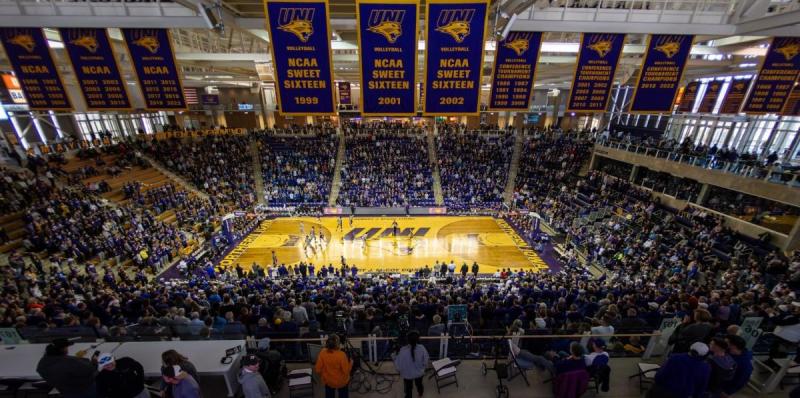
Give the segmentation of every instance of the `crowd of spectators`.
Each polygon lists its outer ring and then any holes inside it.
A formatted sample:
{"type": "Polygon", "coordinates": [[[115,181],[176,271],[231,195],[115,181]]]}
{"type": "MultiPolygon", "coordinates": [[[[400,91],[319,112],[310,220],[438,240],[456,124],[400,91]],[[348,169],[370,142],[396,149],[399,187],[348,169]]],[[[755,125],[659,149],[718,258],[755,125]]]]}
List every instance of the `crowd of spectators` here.
{"type": "Polygon", "coordinates": [[[377,132],[370,129],[370,133],[347,136],[345,160],[341,173],[342,186],[337,199],[337,204],[345,206],[426,206],[435,204],[433,194],[433,180],[425,136],[412,133],[405,134],[396,132],[377,132]]]}
{"type": "MultiPolygon", "coordinates": [[[[46,174],[42,175],[37,175],[27,169],[22,169],[16,170],[5,167],[0,167],[0,172],[3,176],[0,180],[0,215],[10,214],[25,209],[28,205],[36,200],[49,197],[54,189],[54,183],[46,174]]],[[[48,172],[52,177],[52,171],[48,172]]]]}
{"type": "Polygon", "coordinates": [[[318,206],[326,205],[332,184],[338,147],[338,139],[336,135],[321,131],[310,134],[303,134],[295,129],[277,129],[258,134],[261,166],[265,193],[268,203],[273,206],[304,204],[318,206]]]}
{"type": "Polygon", "coordinates": [[[484,133],[477,131],[463,131],[442,128],[438,130],[437,141],[437,158],[444,202],[447,207],[456,209],[475,208],[497,208],[502,202],[510,164],[514,148],[514,135],[511,131],[496,133],[484,133]]]}
{"type": "Polygon", "coordinates": [[[219,203],[232,204],[239,208],[248,208],[256,202],[253,175],[249,136],[205,136],[189,141],[182,141],[176,138],[155,142],[141,142],[140,147],[143,152],[150,155],[170,170],[175,172],[197,187],[215,198],[219,203]]]}

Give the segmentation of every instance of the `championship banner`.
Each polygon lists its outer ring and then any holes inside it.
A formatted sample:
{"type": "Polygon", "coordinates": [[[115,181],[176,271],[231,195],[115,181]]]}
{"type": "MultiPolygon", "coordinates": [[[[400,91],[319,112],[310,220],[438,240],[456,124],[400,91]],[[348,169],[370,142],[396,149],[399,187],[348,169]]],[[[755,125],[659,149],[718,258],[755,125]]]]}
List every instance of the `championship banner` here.
{"type": "Polygon", "coordinates": [[[654,34],[649,37],[645,55],[643,59],[633,97],[631,101],[631,112],[651,113],[670,112],[674,103],[692,45],[694,37],[693,35],[672,35],[654,34]]]}
{"type": "Polygon", "coordinates": [[[800,57],[798,53],[800,46],[800,37],[775,37],[768,49],[752,89],[741,112],[752,114],[778,113],[782,111],[792,89],[800,74],[800,57]]]}
{"type": "Polygon", "coordinates": [[[165,29],[137,29],[121,28],[127,47],[145,102],[145,107],[150,110],[178,110],[187,108],[182,84],[172,48],[169,31],[165,29]]]}
{"type": "Polygon", "coordinates": [[[510,110],[528,110],[534,86],[536,66],[543,36],[541,32],[525,32],[511,31],[504,40],[498,42],[495,54],[489,103],[489,110],[495,111],[510,110]]]}
{"type": "Polygon", "coordinates": [[[679,105],[677,111],[684,112],[691,112],[697,97],[699,86],[699,82],[694,81],[687,84],[685,88],[683,96],[679,105]]]}
{"type": "Polygon", "coordinates": [[[800,116],[800,83],[796,83],[793,88],[789,96],[785,106],[783,110],[782,115],[787,116],[800,116]]]}
{"type": "Polygon", "coordinates": [[[68,110],[72,108],[59,72],[54,63],[48,43],[41,28],[0,28],[0,39],[29,106],[30,110],[68,110]]]}
{"type": "Polygon", "coordinates": [[[720,114],[738,114],[743,102],[744,102],[745,96],[752,80],[750,79],[735,79],[731,81],[719,111],[720,114]]]}
{"type": "Polygon", "coordinates": [[[706,86],[706,90],[703,99],[701,100],[697,113],[712,113],[715,106],[719,97],[723,84],[723,82],[719,81],[709,81],[706,86]]]}
{"type": "Polygon", "coordinates": [[[338,82],[339,103],[345,105],[351,105],[351,88],[349,82],[338,82]]]}
{"type": "Polygon", "coordinates": [[[267,0],[265,4],[267,18],[267,29],[272,40],[270,48],[274,63],[278,110],[282,115],[330,115],[335,114],[332,59],[330,44],[331,33],[329,23],[328,2],[319,0],[267,0]]]}
{"type": "Polygon", "coordinates": [[[485,36],[488,16],[488,1],[429,0],[426,7],[426,51],[424,60],[425,94],[423,113],[429,116],[442,115],[451,116],[479,114],[485,36]]]}
{"type": "Polygon", "coordinates": [[[417,60],[419,5],[418,0],[356,0],[357,29],[361,71],[361,84],[360,107],[363,116],[410,116],[416,114],[416,104],[415,89],[417,60]]]}
{"type": "Polygon", "coordinates": [[[126,110],[131,108],[125,82],[119,70],[118,64],[106,29],[98,28],[61,28],[59,31],[78,83],[87,106],[88,110],[126,110]]]}
{"type": "Polygon", "coordinates": [[[617,65],[624,45],[625,34],[606,34],[584,33],[581,39],[581,44],[574,74],[571,92],[567,106],[567,112],[603,112],[606,108],[617,65]]]}

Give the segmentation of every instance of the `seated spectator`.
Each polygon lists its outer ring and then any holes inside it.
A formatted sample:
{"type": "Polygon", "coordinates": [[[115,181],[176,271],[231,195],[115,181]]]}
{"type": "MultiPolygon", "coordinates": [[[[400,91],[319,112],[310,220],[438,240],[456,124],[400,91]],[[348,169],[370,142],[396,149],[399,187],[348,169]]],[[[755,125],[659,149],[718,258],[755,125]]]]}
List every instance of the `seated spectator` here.
{"type": "Polygon", "coordinates": [[[688,397],[698,398],[703,397],[707,390],[711,369],[710,365],[705,359],[709,352],[708,346],[701,342],[696,342],[691,345],[688,353],[676,353],[671,355],[664,364],[656,373],[653,386],[648,394],[648,398],[665,398],[688,397]]]}

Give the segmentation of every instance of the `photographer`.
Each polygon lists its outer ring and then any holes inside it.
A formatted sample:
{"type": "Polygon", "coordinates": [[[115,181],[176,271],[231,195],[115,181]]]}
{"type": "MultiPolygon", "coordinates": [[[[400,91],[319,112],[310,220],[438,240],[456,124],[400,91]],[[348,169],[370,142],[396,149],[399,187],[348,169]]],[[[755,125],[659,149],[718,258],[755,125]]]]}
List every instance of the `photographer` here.
{"type": "Polygon", "coordinates": [[[339,398],[348,398],[348,386],[350,379],[350,375],[353,364],[352,359],[348,359],[347,355],[339,348],[340,340],[336,334],[333,334],[328,337],[325,349],[320,351],[319,355],[316,361],[315,370],[321,377],[325,388],[325,398],[334,398],[337,390],[339,398]]]}
{"type": "Polygon", "coordinates": [[[420,334],[416,331],[410,331],[407,335],[408,344],[402,347],[394,358],[394,363],[398,372],[404,380],[404,388],[405,398],[411,398],[413,386],[412,383],[416,385],[419,397],[423,395],[423,378],[427,364],[429,360],[429,355],[425,347],[419,344],[420,334]]]}

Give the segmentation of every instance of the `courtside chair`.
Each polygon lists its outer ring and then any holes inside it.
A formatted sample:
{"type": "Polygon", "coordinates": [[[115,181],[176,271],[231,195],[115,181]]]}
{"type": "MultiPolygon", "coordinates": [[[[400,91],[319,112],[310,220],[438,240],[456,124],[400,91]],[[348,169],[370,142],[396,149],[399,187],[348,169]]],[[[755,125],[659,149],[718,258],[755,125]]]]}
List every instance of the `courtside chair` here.
{"type": "Polygon", "coordinates": [[[433,375],[437,389],[437,392],[440,392],[441,388],[454,384],[458,387],[457,374],[457,367],[460,361],[454,361],[449,358],[444,358],[430,363],[435,371],[433,375]]]}

